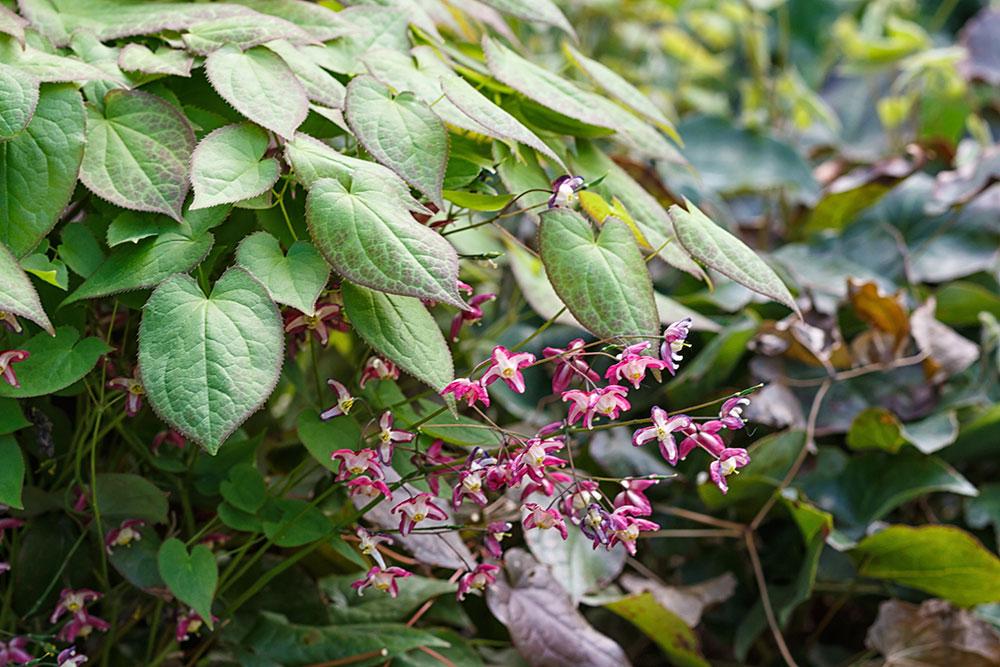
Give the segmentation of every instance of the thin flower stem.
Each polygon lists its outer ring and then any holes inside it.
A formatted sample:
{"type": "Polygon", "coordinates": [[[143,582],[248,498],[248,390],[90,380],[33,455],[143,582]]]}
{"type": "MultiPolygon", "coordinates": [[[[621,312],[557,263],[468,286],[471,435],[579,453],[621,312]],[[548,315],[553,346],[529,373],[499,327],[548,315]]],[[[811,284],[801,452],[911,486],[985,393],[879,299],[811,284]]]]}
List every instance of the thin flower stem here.
{"type": "Polygon", "coordinates": [[[767,621],[783,659],[789,667],[798,667],[786,644],[775,616],[772,606],[759,556],[754,540],[754,535],[752,531],[746,531],[744,535],[751,561],[767,621]]]}
{"type": "Polygon", "coordinates": [[[370,660],[375,658],[386,657],[389,653],[387,648],[383,648],[376,650],[337,659],[308,665],[307,667],[340,667],[346,665],[350,665],[370,660]]]}
{"type": "Polygon", "coordinates": [[[567,308],[565,304],[560,310],[551,317],[531,334],[510,349],[515,352],[520,349],[551,326],[562,314],[566,312],[567,308]]]}
{"type": "Polygon", "coordinates": [[[706,525],[710,525],[729,530],[734,530],[743,531],[746,527],[742,524],[733,522],[682,508],[656,505],[655,508],[657,512],[675,516],[706,525]]]}
{"type": "Polygon", "coordinates": [[[298,241],[299,240],[291,222],[286,208],[283,201],[284,195],[288,187],[289,181],[286,180],[284,185],[280,193],[275,193],[277,197],[277,202],[287,227],[294,241],[298,241]]]}
{"type": "Polygon", "coordinates": [[[704,538],[715,537],[738,538],[743,535],[743,530],[727,529],[664,529],[640,534],[639,538],[704,538]]]}

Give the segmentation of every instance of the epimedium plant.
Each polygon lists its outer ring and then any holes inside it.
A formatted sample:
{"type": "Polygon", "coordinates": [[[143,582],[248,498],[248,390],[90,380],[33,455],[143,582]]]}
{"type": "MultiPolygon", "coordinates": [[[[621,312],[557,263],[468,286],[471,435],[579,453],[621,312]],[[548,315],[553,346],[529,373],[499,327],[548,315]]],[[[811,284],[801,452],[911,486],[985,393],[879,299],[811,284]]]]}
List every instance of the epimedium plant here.
{"type": "MultiPolygon", "coordinates": [[[[804,484],[791,483],[816,446],[823,402],[857,376],[923,365],[928,384],[938,386],[970,367],[974,345],[934,318],[932,300],[914,309],[873,282],[851,281],[844,296],[863,330],[847,355],[835,325],[824,330],[811,276],[780,252],[767,261],[725,223],[733,211],[713,191],[648,176],[642,163],[684,180],[700,168],[711,183],[713,163],[683,144],[688,133],[633,83],[585,53],[572,22],[550,1],[326,3],[274,0],[215,3],[22,0],[0,4],[0,242],[0,503],[4,504],[0,664],[464,664],[500,663],[511,645],[528,664],[628,664],[635,656],[597,629],[577,605],[600,606],[640,628],[676,664],[706,664],[692,630],[705,608],[733,595],[733,574],[709,579],[700,593],[665,586],[641,559],[651,537],[741,538],[761,602],[735,632],[739,661],[766,628],[784,660],[794,663],[781,630],[811,592],[823,546],[851,554],[866,577],[895,581],[966,607],[995,600],[998,559],[959,527],[936,527],[947,535],[899,525],[865,538],[865,528],[925,488],[972,496],[976,488],[939,459],[899,455],[915,487],[838,500],[843,506],[812,504],[835,484],[818,465],[804,484]],[[766,580],[757,542],[774,506],[788,512],[806,552],[801,575],[785,586],[766,580]],[[756,295],[768,316],[718,321],[664,293],[670,284],[688,292],[718,283],[717,294],[756,295]],[[953,557],[972,564],[984,587],[899,567],[893,556],[902,542],[948,569],[953,557]],[[755,333],[758,353],[826,374],[760,372],[731,383],[729,373],[755,333]],[[779,424],[773,412],[800,404],[789,386],[805,391],[809,416],[779,424]],[[745,426],[753,411],[762,424],[793,427],[751,444],[745,426]],[[668,504],[661,493],[683,478],[696,486],[668,504]],[[664,602],[673,593],[702,601],[695,606],[664,602]],[[507,628],[502,639],[488,629],[492,618],[507,628]],[[712,516],[729,507],[752,516],[712,516]],[[702,526],[670,530],[675,519],[702,526]]],[[[933,440],[958,417],[902,424],[873,405],[850,423],[849,448],[891,451],[933,440]]],[[[775,80],[794,102],[790,117],[829,120],[829,110],[790,74],[775,80]]],[[[880,103],[884,123],[899,129],[901,100],[917,99],[920,71],[880,103]]],[[[834,459],[827,449],[822,461],[861,484],[873,468],[834,459]]],[[[765,11],[725,14],[760,40],[765,11]]],[[[751,126],[765,113],[746,101],[751,126]]],[[[866,54],[855,34],[853,57],[866,54]]]]}

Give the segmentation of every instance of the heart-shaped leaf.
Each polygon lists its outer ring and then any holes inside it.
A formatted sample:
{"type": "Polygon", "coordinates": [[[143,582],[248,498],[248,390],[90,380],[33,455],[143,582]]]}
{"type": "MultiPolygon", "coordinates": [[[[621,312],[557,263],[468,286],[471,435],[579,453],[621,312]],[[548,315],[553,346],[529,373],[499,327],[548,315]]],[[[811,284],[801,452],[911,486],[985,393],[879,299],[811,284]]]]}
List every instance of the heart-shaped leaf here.
{"type": "Polygon", "coordinates": [[[136,474],[120,473],[99,473],[93,483],[94,496],[103,516],[109,520],[140,519],[150,523],[167,523],[169,508],[167,494],[149,480],[136,474]]]}
{"type": "Polygon", "coordinates": [[[39,81],[34,77],[18,68],[0,64],[0,140],[7,140],[13,137],[27,127],[38,103],[39,95],[39,81]]]}
{"type": "Polygon", "coordinates": [[[691,256],[747,288],[771,298],[799,313],[798,307],[788,289],[772,268],[744,243],[711,220],[690,201],[686,201],[687,211],[674,204],[669,211],[677,238],[691,256]]]}
{"type": "Polygon", "coordinates": [[[370,76],[358,76],[348,84],[345,105],[345,118],[358,139],[375,159],[391,169],[406,181],[429,197],[434,203],[443,208],[442,185],[448,158],[448,141],[447,132],[442,122],[429,107],[412,93],[404,92],[393,95],[389,88],[370,76]]]}
{"type": "Polygon", "coordinates": [[[182,207],[189,188],[188,170],[195,143],[194,133],[188,119],[161,97],[137,90],[114,89],[104,97],[104,114],[88,106],[87,141],[79,178],[95,194],[123,208],[163,213],[180,221],[182,207]]]}
{"type": "Polygon", "coordinates": [[[19,265],[16,259],[4,245],[0,244],[0,310],[9,313],[31,320],[53,335],[55,332],[43,308],[33,284],[19,265]]]}
{"type": "Polygon", "coordinates": [[[26,128],[8,141],[0,142],[0,239],[18,258],[27,255],[52,228],[72,196],[84,151],[85,115],[81,94],[71,85],[44,85],[41,90],[34,115],[26,128]]]}
{"type": "Polygon", "coordinates": [[[368,344],[403,370],[424,382],[436,390],[440,390],[454,378],[453,362],[449,348],[435,320],[417,298],[380,293],[345,281],[342,290],[345,310],[355,330],[368,344]]]}
{"type": "Polygon", "coordinates": [[[206,72],[211,83],[220,96],[247,118],[287,139],[291,137],[308,115],[308,100],[306,91],[283,60],[268,48],[256,47],[243,51],[232,45],[227,45],[211,53],[206,61],[206,72]]]}
{"type": "Polygon", "coordinates": [[[570,209],[553,209],[542,214],[542,221],[539,228],[539,246],[541,258],[552,286],[570,311],[583,326],[602,338],[620,335],[647,335],[655,338],[659,330],[659,321],[650,276],[632,232],[624,222],[614,218],[606,219],[596,239],[589,222],[570,209]]]}
{"type": "Polygon", "coordinates": [[[16,364],[15,369],[21,388],[15,388],[4,382],[0,382],[0,396],[23,398],[46,395],[63,389],[79,380],[94,368],[99,358],[111,349],[100,338],[90,337],[80,340],[78,330],[72,326],[61,326],[55,330],[55,335],[40,333],[18,345],[19,349],[27,350],[30,356],[25,360],[16,364]]]}
{"type": "Polygon", "coordinates": [[[310,232],[317,246],[336,271],[354,282],[382,291],[445,302],[460,307],[464,305],[457,291],[458,266],[457,253],[451,245],[436,232],[416,222],[402,203],[392,198],[392,189],[387,190],[380,179],[370,173],[360,172],[342,180],[322,179],[314,183],[307,197],[306,214],[310,232]]]}
{"type": "Polygon", "coordinates": [[[253,514],[263,506],[267,498],[267,489],[265,481],[254,465],[247,463],[233,467],[229,472],[228,478],[220,484],[220,492],[223,498],[232,506],[246,513],[253,514]]]}
{"type": "Polygon", "coordinates": [[[265,232],[258,232],[245,238],[240,244],[236,253],[236,261],[261,282],[276,302],[290,306],[306,314],[314,313],[316,300],[326,285],[330,271],[326,262],[312,244],[307,241],[297,241],[289,247],[287,255],[283,253],[276,238],[265,232]]]}
{"type": "Polygon", "coordinates": [[[267,399],[278,380],[282,363],[284,338],[280,316],[265,289],[242,268],[234,267],[223,274],[207,297],[193,279],[185,275],[174,276],[160,285],[146,303],[140,328],[139,361],[143,384],[151,405],[166,422],[214,454],[229,435],[267,399]]]}
{"type": "Polygon", "coordinates": [[[192,154],[191,180],[195,195],[191,208],[199,209],[225,203],[232,203],[251,198],[265,192],[277,181],[281,167],[275,158],[262,159],[269,144],[268,133],[259,127],[246,122],[226,126],[213,131],[200,142],[192,154]]]}
{"type": "Polygon", "coordinates": [[[209,547],[200,544],[195,546],[189,554],[183,542],[175,538],[169,538],[161,545],[158,556],[158,567],[161,578],[176,598],[188,605],[200,616],[209,628],[213,627],[211,608],[218,580],[218,567],[213,553],[209,547]]]}

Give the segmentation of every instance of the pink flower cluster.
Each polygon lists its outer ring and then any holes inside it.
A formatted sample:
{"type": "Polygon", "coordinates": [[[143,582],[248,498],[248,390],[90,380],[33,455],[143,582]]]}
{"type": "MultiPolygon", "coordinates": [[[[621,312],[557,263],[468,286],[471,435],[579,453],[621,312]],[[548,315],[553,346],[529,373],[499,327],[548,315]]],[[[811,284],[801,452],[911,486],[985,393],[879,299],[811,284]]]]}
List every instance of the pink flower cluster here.
{"type": "Polygon", "coordinates": [[[89,613],[87,605],[100,599],[102,594],[90,589],[76,589],[62,589],[59,601],[50,618],[50,623],[55,623],[64,615],[68,614],[70,618],[57,635],[61,641],[72,642],[79,637],[87,637],[95,630],[103,632],[107,631],[110,626],[108,622],[89,613]]]}

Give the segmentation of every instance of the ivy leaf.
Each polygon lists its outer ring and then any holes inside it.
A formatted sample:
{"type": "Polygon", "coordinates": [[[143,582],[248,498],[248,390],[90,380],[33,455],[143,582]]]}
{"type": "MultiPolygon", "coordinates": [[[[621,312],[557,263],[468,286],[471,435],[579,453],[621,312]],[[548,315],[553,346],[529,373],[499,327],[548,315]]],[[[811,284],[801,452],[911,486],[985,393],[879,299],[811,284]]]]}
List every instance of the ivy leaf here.
{"type": "Polygon", "coordinates": [[[19,265],[15,258],[6,247],[0,244],[0,310],[28,319],[36,323],[51,335],[56,335],[53,327],[44,310],[37,293],[31,281],[19,265]]]}
{"type": "Polygon", "coordinates": [[[188,170],[195,141],[194,133],[188,120],[172,105],[162,98],[142,91],[114,89],[105,96],[103,115],[93,108],[88,108],[87,141],[80,173],[81,181],[94,193],[112,203],[128,209],[163,213],[177,220],[181,220],[181,210],[189,188],[188,170]]]}
{"type": "Polygon", "coordinates": [[[19,446],[13,435],[0,435],[0,503],[19,509],[23,509],[21,496],[25,472],[25,462],[19,446]]]}
{"type": "Polygon", "coordinates": [[[17,347],[29,351],[30,357],[16,365],[15,369],[21,386],[17,389],[5,383],[0,383],[0,397],[26,398],[50,394],[65,388],[79,380],[94,368],[99,358],[111,349],[99,338],[91,337],[80,340],[78,330],[70,325],[56,328],[54,337],[41,332],[17,347]]]}
{"type": "Polygon", "coordinates": [[[211,84],[221,97],[247,118],[287,139],[291,138],[308,114],[308,98],[304,88],[286,64],[278,55],[264,47],[255,47],[245,51],[231,45],[227,45],[210,54],[206,61],[206,71],[211,84]]]}
{"type": "Polygon", "coordinates": [[[279,178],[280,166],[276,158],[263,158],[269,143],[269,137],[263,129],[249,123],[226,125],[210,133],[199,143],[192,154],[191,169],[191,180],[195,195],[191,208],[198,209],[225,203],[232,203],[251,198],[269,190],[279,178]]]}
{"type": "Polygon", "coordinates": [[[788,289],[772,268],[750,248],[737,238],[716,224],[691,202],[685,200],[687,211],[674,204],[669,211],[677,239],[694,258],[745,287],[786,305],[800,315],[799,309],[788,289]]]}
{"type": "Polygon", "coordinates": [[[542,23],[558,28],[576,38],[576,34],[572,26],[556,4],[550,0],[483,0],[483,3],[500,11],[526,21],[542,23]]]}
{"type": "Polygon", "coordinates": [[[429,107],[408,91],[394,96],[389,88],[368,75],[355,77],[348,85],[345,103],[345,118],[360,142],[378,161],[391,169],[406,181],[429,197],[434,203],[443,208],[442,185],[448,158],[448,138],[444,125],[429,107]]]}
{"type": "Polygon", "coordinates": [[[415,298],[377,292],[345,281],[342,290],[345,310],[355,331],[373,348],[408,373],[439,391],[455,377],[451,354],[443,335],[435,320],[419,300],[415,298]]]}
{"type": "Polygon", "coordinates": [[[261,282],[275,301],[292,307],[306,314],[314,313],[316,300],[326,285],[330,272],[328,265],[312,244],[307,241],[297,241],[289,247],[287,255],[282,252],[278,240],[266,232],[257,232],[245,238],[237,249],[235,261],[261,282]]]}
{"type": "Polygon", "coordinates": [[[276,384],[281,370],[284,341],[281,320],[265,289],[242,268],[234,267],[222,275],[209,296],[205,296],[196,282],[187,275],[177,275],[160,284],[146,303],[140,328],[139,362],[143,384],[151,405],[162,418],[176,430],[198,442],[213,456],[232,431],[264,403],[276,384]]]}
{"type": "Polygon", "coordinates": [[[81,95],[72,85],[45,85],[41,89],[34,115],[26,128],[8,141],[0,142],[0,239],[18,258],[27,255],[52,228],[72,196],[84,151],[85,115],[81,95]]]}
{"type": "Polygon", "coordinates": [[[26,128],[33,115],[39,99],[39,82],[34,76],[15,67],[0,64],[0,140],[8,140],[26,128]]]}
{"type": "Polygon", "coordinates": [[[969,606],[994,602],[1000,598],[1000,559],[985,548],[975,537],[956,527],[939,525],[914,527],[895,525],[863,539],[851,553],[858,558],[860,576],[888,579],[905,586],[918,589],[951,601],[960,606],[969,606]]]}
{"type": "Polygon", "coordinates": [[[336,271],[353,282],[382,291],[445,302],[460,308],[465,307],[457,291],[458,265],[457,254],[453,247],[439,234],[414,220],[406,208],[391,198],[392,191],[385,188],[383,182],[372,174],[361,172],[343,180],[321,179],[313,184],[306,201],[306,216],[310,232],[317,246],[336,271]]]}
{"type": "Polygon", "coordinates": [[[189,554],[183,542],[176,538],[169,538],[162,543],[158,556],[158,566],[160,575],[167,586],[176,598],[188,605],[200,616],[211,630],[213,626],[211,608],[218,580],[218,567],[213,553],[207,546],[199,544],[194,547],[189,554]]]}
{"type": "Polygon", "coordinates": [[[568,209],[553,209],[542,214],[539,236],[540,255],[553,288],[579,322],[601,338],[622,335],[642,335],[657,336],[659,321],[650,277],[632,232],[626,224],[615,218],[608,218],[595,239],[590,223],[578,214],[568,209]]]}

